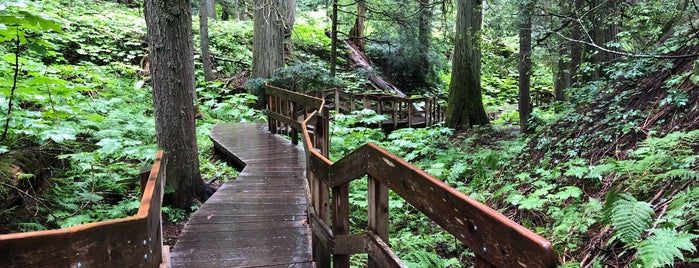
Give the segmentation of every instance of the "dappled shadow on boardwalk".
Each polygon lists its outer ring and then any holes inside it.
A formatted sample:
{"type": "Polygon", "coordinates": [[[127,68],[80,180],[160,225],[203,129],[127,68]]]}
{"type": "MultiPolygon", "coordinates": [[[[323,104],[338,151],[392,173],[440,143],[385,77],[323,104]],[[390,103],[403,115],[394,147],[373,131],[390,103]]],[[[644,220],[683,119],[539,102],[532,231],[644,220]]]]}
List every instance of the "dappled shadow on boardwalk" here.
{"type": "Polygon", "coordinates": [[[304,184],[305,157],[303,149],[280,137],[266,132],[264,124],[254,123],[225,123],[214,126],[211,137],[217,149],[239,165],[245,166],[238,178],[227,182],[204,204],[191,216],[171,254],[171,266],[176,267],[312,267],[311,256],[310,231],[306,219],[307,200],[304,184]]]}

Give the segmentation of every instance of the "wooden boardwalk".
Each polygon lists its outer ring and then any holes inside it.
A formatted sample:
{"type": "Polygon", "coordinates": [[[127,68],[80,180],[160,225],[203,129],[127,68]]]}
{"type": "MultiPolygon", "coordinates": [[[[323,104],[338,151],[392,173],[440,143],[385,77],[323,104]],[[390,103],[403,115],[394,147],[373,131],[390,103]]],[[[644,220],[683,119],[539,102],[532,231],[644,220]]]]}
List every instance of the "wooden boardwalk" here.
{"type": "Polygon", "coordinates": [[[234,161],[245,166],[237,179],[228,181],[204,204],[193,214],[183,230],[171,253],[171,267],[314,267],[311,258],[311,232],[306,220],[307,201],[305,185],[305,156],[302,148],[279,136],[270,134],[266,129],[266,125],[258,123],[226,123],[215,125],[211,133],[211,138],[219,151],[234,161]]]}

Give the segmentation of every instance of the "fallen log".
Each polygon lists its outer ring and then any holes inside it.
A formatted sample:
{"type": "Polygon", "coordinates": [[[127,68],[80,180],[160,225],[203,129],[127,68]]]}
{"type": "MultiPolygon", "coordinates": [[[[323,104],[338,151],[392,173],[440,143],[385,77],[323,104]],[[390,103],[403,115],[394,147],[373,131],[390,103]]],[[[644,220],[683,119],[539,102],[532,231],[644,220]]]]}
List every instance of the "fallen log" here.
{"type": "Polygon", "coordinates": [[[370,61],[366,55],[358,48],[353,43],[343,40],[343,42],[350,52],[349,58],[354,64],[356,66],[367,71],[369,80],[374,88],[381,90],[385,92],[390,92],[395,93],[396,96],[403,98],[408,97],[400,89],[391,83],[375,72],[373,67],[370,61]]]}

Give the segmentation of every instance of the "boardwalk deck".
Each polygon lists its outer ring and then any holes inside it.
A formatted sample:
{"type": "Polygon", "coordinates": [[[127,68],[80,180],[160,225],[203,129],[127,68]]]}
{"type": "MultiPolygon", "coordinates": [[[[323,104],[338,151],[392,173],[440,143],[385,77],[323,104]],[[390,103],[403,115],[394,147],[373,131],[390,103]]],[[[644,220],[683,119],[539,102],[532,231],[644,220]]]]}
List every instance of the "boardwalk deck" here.
{"type": "Polygon", "coordinates": [[[192,215],[171,252],[171,267],[314,267],[311,258],[311,232],[306,221],[306,191],[304,185],[305,158],[303,148],[293,145],[287,140],[266,131],[263,124],[252,123],[216,124],[211,133],[211,137],[218,150],[244,167],[238,178],[227,182],[204,204],[192,215]]]}

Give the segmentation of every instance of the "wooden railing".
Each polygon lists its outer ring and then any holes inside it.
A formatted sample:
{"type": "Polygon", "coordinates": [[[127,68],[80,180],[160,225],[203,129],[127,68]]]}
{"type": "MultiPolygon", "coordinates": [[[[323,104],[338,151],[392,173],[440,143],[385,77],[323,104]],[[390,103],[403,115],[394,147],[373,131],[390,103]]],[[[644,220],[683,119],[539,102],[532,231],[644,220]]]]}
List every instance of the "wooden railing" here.
{"type": "Polygon", "coordinates": [[[162,252],[163,248],[162,241],[161,207],[164,190],[165,176],[163,152],[159,150],[145,185],[139,209],[136,215],[131,217],[86,224],[63,229],[0,235],[0,266],[5,267],[157,267],[163,263],[162,252]]]}
{"type": "Polygon", "coordinates": [[[483,267],[555,267],[556,259],[551,243],[487,206],[476,201],[374,144],[366,144],[334,163],[327,158],[328,148],[327,131],[319,136],[318,127],[327,130],[327,110],[322,99],[268,86],[269,103],[283,103],[281,111],[278,106],[269,106],[271,125],[297,128],[302,134],[307,160],[307,176],[309,187],[309,219],[313,233],[313,255],[318,267],[345,267],[349,267],[349,255],[368,252],[370,267],[406,267],[391,250],[389,244],[389,206],[388,190],[393,191],[463,243],[477,255],[477,265],[483,267]],[[368,179],[368,220],[366,232],[350,234],[349,182],[364,178],[368,179]],[[291,111],[307,110],[310,103],[319,104],[316,110],[301,117],[291,111]],[[305,121],[292,122],[300,118],[305,121]]]}
{"type": "Polygon", "coordinates": [[[403,127],[430,126],[438,123],[444,121],[444,112],[438,98],[434,97],[407,98],[383,94],[353,94],[345,92],[339,89],[329,89],[327,90],[311,92],[310,95],[322,99],[338,113],[349,112],[356,110],[367,109],[372,109],[378,114],[387,115],[389,119],[387,122],[382,122],[379,127],[386,127],[394,129],[403,127]]]}

